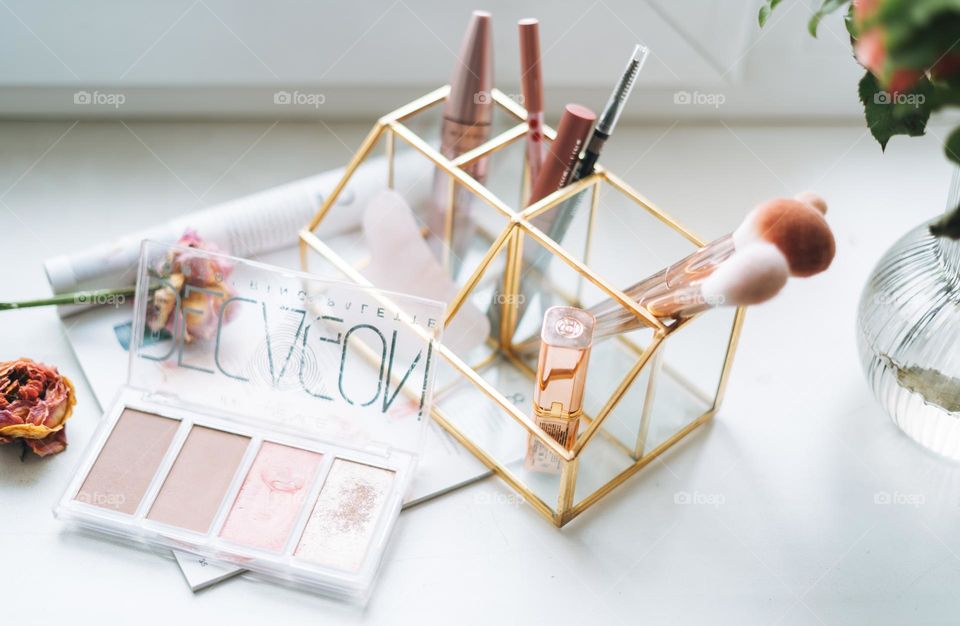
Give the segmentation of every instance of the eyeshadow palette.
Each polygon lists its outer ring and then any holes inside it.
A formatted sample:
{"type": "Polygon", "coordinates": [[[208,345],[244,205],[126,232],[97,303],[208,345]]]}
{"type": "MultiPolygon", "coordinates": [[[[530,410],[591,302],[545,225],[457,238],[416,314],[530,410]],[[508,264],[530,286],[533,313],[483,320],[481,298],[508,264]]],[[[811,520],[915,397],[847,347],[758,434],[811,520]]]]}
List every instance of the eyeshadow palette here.
{"type": "Polygon", "coordinates": [[[258,559],[264,559],[296,580],[299,572],[306,580],[317,574],[330,579],[362,579],[365,571],[376,567],[377,542],[402,504],[401,486],[411,469],[410,459],[385,463],[382,458],[242,426],[199,413],[139,402],[135,394],[127,392],[115,406],[93,454],[68,490],[66,509],[95,511],[99,521],[121,535],[133,533],[145,540],[183,542],[200,552],[249,567],[258,559]]]}
{"type": "Polygon", "coordinates": [[[433,376],[431,362],[442,306],[436,303],[330,282],[192,248],[172,248],[145,241],[138,286],[128,380],[98,428],[80,466],[56,508],[58,517],[136,543],[169,547],[236,564],[264,576],[359,601],[368,596],[415,467],[430,404],[433,376]],[[213,331],[203,338],[204,327],[204,316],[217,320],[213,331]],[[166,309],[172,319],[154,323],[166,309]]]}

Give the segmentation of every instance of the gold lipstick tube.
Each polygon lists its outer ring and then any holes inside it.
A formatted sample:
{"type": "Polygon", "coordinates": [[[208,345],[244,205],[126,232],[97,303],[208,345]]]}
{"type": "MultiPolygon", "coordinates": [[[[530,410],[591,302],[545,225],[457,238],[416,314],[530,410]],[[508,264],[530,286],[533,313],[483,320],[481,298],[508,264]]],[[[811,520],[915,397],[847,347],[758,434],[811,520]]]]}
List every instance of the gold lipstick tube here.
{"type": "MultiPolygon", "coordinates": [[[[582,405],[595,321],[591,313],[574,307],[564,306],[554,306],[546,311],[541,331],[541,341],[533,403],[533,417],[537,425],[566,449],[572,449],[575,442],[582,412],[582,405]]],[[[559,473],[562,468],[562,461],[533,435],[529,435],[524,467],[531,471],[551,473],[559,473]]]]}

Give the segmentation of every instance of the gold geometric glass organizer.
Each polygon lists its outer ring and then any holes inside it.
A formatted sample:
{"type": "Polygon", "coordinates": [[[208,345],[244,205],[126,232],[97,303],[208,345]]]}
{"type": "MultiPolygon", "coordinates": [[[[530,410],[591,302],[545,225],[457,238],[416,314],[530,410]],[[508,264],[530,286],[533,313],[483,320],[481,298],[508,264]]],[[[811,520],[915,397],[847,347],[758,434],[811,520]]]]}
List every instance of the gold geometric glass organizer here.
{"type": "MultiPolygon", "coordinates": [[[[359,168],[410,198],[428,198],[427,202],[412,201],[425,237],[430,198],[470,197],[472,229],[457,228],[448,220],[436,239],[443,239],[443,263],[458,290],[446,309],[444,325],[468,313],[488,319],[491,329],[486,343],[465,352],[447,345],[438,346],[438,370],[432,418],[558,528],[578,516],[714,414],[720,404],[744,316],[743,309],[719,308],[679,322],[659,320],[619,290],[700,248],[704,242],[610,171],[598,166],[595,173],[520,210],[527,188],[524,140],[527,130],[525,109],[495,89],[492,94],[496,106],[490,140],[451,161],[438,151],[442,104],[450,91],[447,85],[379,119],[347,167],[344,175],[308,226],[299,233],[303,270],[370,285],[363,272],[374,252],[357,233],[319,238],[316,228],[334,212],[363,210],[338,200],[359,168]],[[540,321],[545,307],[563,303],[588,308],[602,301],[611,302],[625,319],[636,320],[637,329],[594,343],[590,358],[580,431],[571,451],[566,450],[536,425],[531,417],[540,321]],[[573,218],[562,239],[553,240],[537,227],[538,217],[573,202],[573,218]],[[559,473],[527,470],[524,457],[529,441],[535,441],[558,457],[559,473]],[[468,166],[484,158],[488,168],[484,184],[471,177],[468,166]]],[[[548,141],[556,137],[553,129],[543,129],[548,141]]]]}

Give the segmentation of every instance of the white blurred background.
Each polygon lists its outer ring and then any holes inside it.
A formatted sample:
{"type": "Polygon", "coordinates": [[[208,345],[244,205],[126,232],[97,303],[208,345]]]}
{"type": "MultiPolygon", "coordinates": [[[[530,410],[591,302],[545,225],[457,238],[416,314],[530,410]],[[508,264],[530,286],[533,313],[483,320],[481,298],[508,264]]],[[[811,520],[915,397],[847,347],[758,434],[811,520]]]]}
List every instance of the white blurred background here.
{"type": "Polygon", "coordinates": [[[758,0],[520,0],[365,0],[361,2],[221,0],[88,0],[3,0],[0,4],[0,115],[88,117],[178,116],[291,118],[322,115],[326,119],[365,119],[391,109],[447,81],[470,10],[481,7],[494,13],[496,85],[508,93],[518,93],[517,18],[539,17],[549,116],[568,101],[603,102],[634,42],[646,45],[653,51],[626,114],[628,119],[849,118],[860,115],[855,86],[862,72],[851,57],[849,41],[839,13],[825,20],[815,41],[805,30],[814,0],[787,0],[776,10],[764,30],[757,25],[758,0]],[[273,94],[279,90],[323,95],[323,106],[274,105],[273,94]],[[102,97],[101,104],[74,104],[74,95],[79,91],[125,96],[121,107],[102,97]],[[690,104],[676,104],[678,91],[691,93],[690,104]],[[698,100],[695,93],[715,96],[698,100]]]}
{"type": "MultiPolygon", "coordinates": [[[[753,205],[811,188],[828,199],[838,254],[828,273],[792,283],[775,300],[749,310],[723,408],[714,420],[598,505],[597,513],[555,533],[493,479],[404,513],[374,601],[364,615],[348,615],[308,595],[241,580],[192,597],[172,563],[117,546],[103,547],[67,536],[49,513],[101,414],[57,316],[50,308],[6,312],[0,320],[0,361],[25,356],[56,365],[77,384],[80,401],[70,424],[71,448],[54,459],[21,464],[13,449],[0,450],[0,539],[21,580],[42,580],[57,593],[33,602],[9,602],[10,623],[36,623],[38,609],[50,623],[192,623],[230,618],[236,624],[342,622],[447,624],[452,614],[464,623],[585,623],[756,624],[955,624],[960,573],[960,469],[924,453],[898,431],[874,401],[861,374],[854,334],[858,296],[876,260],[903,232],[943,211],[952,168],[942,154],[945,119],[932,119],[926,138],[895,137],[883,153],[864,123],[855,85],[861,76],[839,14],[824,21],[815,40],[805,26],[818,0],[783,0],[763,30],[756,23],[761,0],[346,0],[86,0],[0,0],[0,300],[36,299],[49,293],[42,260],[89,247],[199,209],[337,167],[349,160],[377,117],[446,82],[471,9],[484,7],[494,14],[496,85],[509,95],[518,93],[517,18],[540,18],[548,121],[553,124],[569,100],[601,109],[635,42],[653,51],[615,135],[605,148],[601,162],[706,240],[731,231],[753,205]],[[678,492],[723,495],[723,508],[677,506],[678,492]],[[921,507],[878,507],[877,493],[923,496],[921,507]],[[274,103],[281,91],[304,94],[318,106],[274,103]],[[91,596],[93,587],[112,590],[107,599],[91,596]]],[[[626,215],[623,236],[650,236],[626,215]]]]}

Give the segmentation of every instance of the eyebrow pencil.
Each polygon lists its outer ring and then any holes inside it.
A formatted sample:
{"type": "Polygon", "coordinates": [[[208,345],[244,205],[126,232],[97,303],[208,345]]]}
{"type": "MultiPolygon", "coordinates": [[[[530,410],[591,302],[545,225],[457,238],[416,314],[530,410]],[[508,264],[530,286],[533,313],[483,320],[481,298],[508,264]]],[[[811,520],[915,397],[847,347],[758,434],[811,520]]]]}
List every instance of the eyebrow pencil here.
{"type": "Polygon", "coordinates": [[[648,48],[637,44],[634,49],[623,73],[598,120],[587,146],[570,182],[574,182],[593,173],[597,161],[605,143],[611,136],[622,113],[626,102],[632,92],[638,73],[642,68],[648,55],[648,48]]]}
{"type": "MultiPolygon", "coordinates": [[[[648,54],[648,48],[636,45],[620,78],[596,124],[583,152],[565,184],[573,183],[592,174],[605,142],[610,138],[623,111],[625,104],[633,89],[637,75],[643,66],[648,54]]],[[[550,211],[553,215],[545,232],[555,241],[560,242],[566,233],[579,205],[582,193],[550,211]]]]}
{"type": "MultiPolygon", "coordinates": [[[[536,202],[557,189],[592,174],[602,148],[613,132],[635,83],[636,78],[648,55],[648,48],[636,44],[622,74],[595,126],[583,152],[571,166],[568,174],[558,181],[556,186],[544,184],[542,190],[538,180],[531,195],[530,203],[536,202]]],[[[532,224],[541,230],[555,242],[561,243],[575,215],[583,193],[552,208],[532,220],[532,224]]],[[[517,317],[518,323],[526,312],[526,303],[530,298],[529,282],[542,279],[553,256],[541,253],[525,272],[524,276],[532,270],[533,275],[521,280],[517,317]]],[[[553,147],[545,158],[544,170],[549,166],[553,147]]],[[[545,174],[541,171],[541,180],[545,174]]]]}

